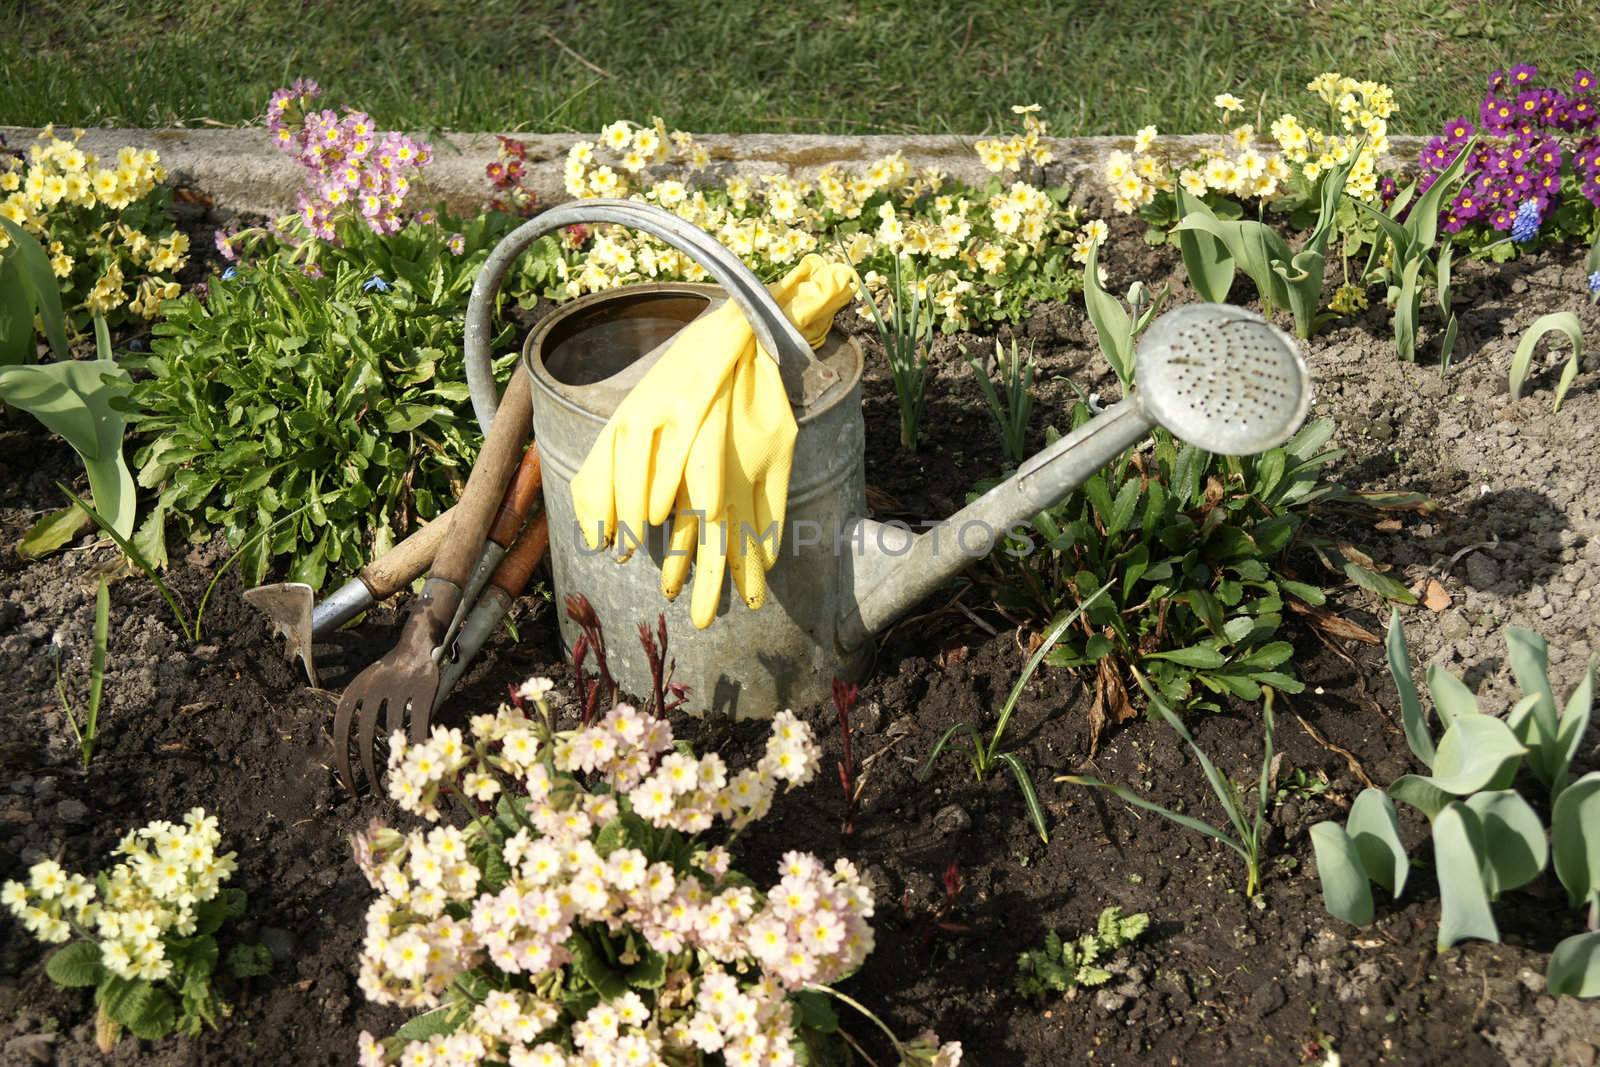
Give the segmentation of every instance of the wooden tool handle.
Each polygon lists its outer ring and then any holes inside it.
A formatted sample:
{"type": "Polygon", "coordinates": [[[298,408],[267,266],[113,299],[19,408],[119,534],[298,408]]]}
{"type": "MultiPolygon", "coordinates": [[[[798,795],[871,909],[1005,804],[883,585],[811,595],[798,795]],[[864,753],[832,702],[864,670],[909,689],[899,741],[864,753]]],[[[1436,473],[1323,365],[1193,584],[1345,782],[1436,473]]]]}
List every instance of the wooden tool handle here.
{"type": "Polygon", "coordinates": [[[509,547],[517,536],[542,485],[542,470],[537,443],[532,443],[528,447],[502,499],[488,535],[490,540],[503,547],[509,547]]]}
{"type": "Polygon", "coordinates": [[[529,520],[509,552],[501,561],[491,579],[491,584],[513,599],[520,595],[525,588],[533,572],[543,560],[549,544],[548,522],[546,514],[542,511],[529,520]]]}
{"type": "Polygon", "coordinates": [[[519,366],[513,373],[489,433],[458,503],[448,532],[436,556],[431,576],[460,586],[464,584],[480,554],[499,501],[519,460],[523,445],[531,434],[531,394],[528,376],[519,366]]]}
{"type": "Polygon", "coordinates": [[[401,591],[427,570],[444,538],[454,514],[454,506],[422,526],[377,559],[368,564],[358,575],[376,601],[381,601],[401,591]]]}

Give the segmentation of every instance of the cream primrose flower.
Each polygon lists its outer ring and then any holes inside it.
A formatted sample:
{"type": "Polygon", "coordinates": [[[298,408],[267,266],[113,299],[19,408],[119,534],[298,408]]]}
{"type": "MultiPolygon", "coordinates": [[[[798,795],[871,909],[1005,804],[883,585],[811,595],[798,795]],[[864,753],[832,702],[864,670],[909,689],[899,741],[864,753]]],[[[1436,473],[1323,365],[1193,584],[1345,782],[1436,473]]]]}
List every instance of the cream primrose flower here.
{"type": "MultiPolygon", "coordinates": [[[[1013,209],[999,213],[1006,230],[997,227],[993,212],[945,190],[946,178],[936,170],[913,171],[898,153],[874,161],[861,172],[834,165],[823,169],[812,182],[772,174],[755,181],[735,175],[697,188],[665,180],[637,189],[629,184],[627,152],[639,152],[637,124],[623,123],[627,139],[611,123],[582,158],[569,149],[565,181],[572,196],[624,196],[655,201],[708,231],[763,275],[774,275],[812,251],[860,262],[892,252],[908,257],[918,276],[952,272],[952,277],[932,288],[942,296],[938,311],[950,325],[965,324],[970,306],[991,314],[1008,303],[993,299],[992,288],[1004,283],[1009,265],[1041,252],[1053,241],[1072,242],[1077,214],[1030,185],[1007,194],[1013,209]],[[878,216],[846,236],[836,232],[845,221],[860,218],[870,201],[878,216]],[[979,262],[979,254],[988,244],[996,248],[979,262]]],[[[577,296],[645,279],[698,280],[704,269],[648,235],[599,226],[583,239],[567,243],[555,272],[564,291],[577,296]]],[[[1032,109],[1020,110],[1025,132],[992,150],[1004,171],[1020,160],[1047,161],[1052,157],[1043,141],[1045,127],[1032,109]]],[[[652,120],[651,128],[679,163],[698,152],[692,136],[652,120]]],[[[1173,180],[1159,173],[1137,190],[1142,203],[1173,180]]]]}
{"type": "Polygon", "coordinates": [[[73,928],[95,931],[103,965],[119,977],[157,981],[170,975],[172,966],[165,953],[166,936],[188,937],[195,931],[194,908],[212,899],[235,870],[235,854],[216,855],[220,839],[214,818],[195,808],[181,826],[159,820],[125,836],[115,853],[126,858],[106,873],[106,894],[102,901],[95,885],[81,875],[69,874],[53,861],[42,861],[30,868],[28,885],[9,881],[0,892],[0,901],[43,941],[60,942],[70,939],[73,928]]]}
{"type": "MultiPolygon", "coordinates": [[[[830,982],[858,967],[872,947],[872,896],[853,864],[841,860],[830,869],[806,853],[785,854],[778,883],[767,893],[729,881],[731,856],[723,846],[696,849],[696,863],[711,881],[678,876],[671,866],[626,843],[601,856],[596,847],[605,826],[552,801],[620,814],[619,799],[660,829],[696,809],[705,827],[718,816],[736,825],[754,798],[812,780],[821,758],[810,726],[788,711],[776,715],[762,760],[732,776],[720,757],[675,750],[669,726],[621,704],[596,725],[553,736],[515,707],[473,719],[471,738],[452,738],[440,727],[421,745],[397,736],[396,767],[437,769],[459,744],[463,764],[440,779],[446,790],[471,772],[508,777],[507,792],[529,795],[529,824],[502,838],[488,838],[486,822],[404,833],[376,826],[354,840],[358,864],[379,895],[369,907],[358,984],[376,1002],[419,1008],[446,1004],[456,978],[489,960],[506,975],[540,974],[571,961],[568,943],[580,928],[633,931],[653,950],[684,962],[673,1000],[689,1010],[670,1024],[657,1021],[645,1000],[629,992],[593,1006],[580,1018],[563,1019],[561,1007],[522,993],[493,993],[470,1011],[449,1051],[437,1038],[407,1044],[395,1061],[370,1034],[361,1038],[361,1062],[457,1062],[655,1064],[699,1053],[722,1052],[725,1062],[786,1063],[797,1020],[787,995],[807,982],[830,982]],[[498,850],[504,871],[492,892],[480,878],[443,878],[437,890],[419,883],[455,866],[473,869],[484,846],[498,850]],[[508,739],[535,737],[534,760],[501,758],[508,739]],[[571,1059],[542,1035],[566,1025],[579,1057],[571,1059]],[[649,777],[630,782],[640,751],[649,777]],[[715,802],[738,795],[738,804],[719,816],[715,802]],[[440,892],[462,911],[439,910],[440,892]]],[[[527,686],[524,690],[544,714],[547,686],[527,686]]]]}

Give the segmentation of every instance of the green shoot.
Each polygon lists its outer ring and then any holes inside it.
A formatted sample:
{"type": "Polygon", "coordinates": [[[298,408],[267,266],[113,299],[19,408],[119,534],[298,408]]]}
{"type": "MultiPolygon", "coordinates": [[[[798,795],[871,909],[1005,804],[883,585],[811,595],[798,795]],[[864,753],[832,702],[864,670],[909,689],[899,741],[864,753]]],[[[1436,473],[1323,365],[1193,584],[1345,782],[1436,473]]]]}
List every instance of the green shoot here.
{"type": "Polygon", "coordinates": [[[1124,916],[1120,908],[1113,906],[1104,909],[1098,918],[1095,932],[1083,935],[1072,941],[1065,941],[1057,931],[1048,931],[1043,948],[1025,951],[1019,955],[1015,987],[1021,995],[1042,1000],[1051,994],[1069,995],[1078,988],[1103,985],[1113,977],[1112,971],[1095,965],[1106,956],[1116,952],[1139,938],[1149,927],[1149,916],[1145,912],[1124,916]]]}
{"type": "Polygon", "coordinates": [[[970,357],[968,361],[984,395],[986,403],[1000,430],[1003,450],[1009,465],[1019,467],[1026,457],[1025,440],[1033,403],[1032,388],[1037,366],[1030,349],[1026,362],[1020,358],[1015,339],[1011,343],[1009,357],[998,338],[995,343],[997,368],[1001,371],[1005,392],[1001,394],[985,372],[982,362],[976,357],[970,357]]]}
{"type": "Polygon", "coordinates": [[[918,781],[926,781],[931,774],[933,764],[949,742],[959,733],[965,733],[970,743],[969,758],[977,779],[981,782],[996,764],[1003,763],[1011,770],[1036,831],[1045,844],[1049,839],[1043,811],[1026,766],[1016,753],[999,751],[1005,730],[1028,681],[1049,652],[1081,614],[1109,590],[1111,583],[1107,582],[1072,610],[1053,623],[1015,682],[1003,707],[990,740],[986,744],[975,727],[966,721],[952,725],[939,738],[916,774],[918,781]]]}
{"type": "Polygon", "coordinates": [[[1578,317],[1569,310],[1544,315],[1535,321],[1523,335],[1512,358],[1509,374],[1509,386],[1512,399],[1520,398],[1538,342],[1547,334],[1558,332],[1566,335],[1572,346],[1572,351],[1555,387],[1552,411],[1558,411],[1579,370],[1583,353],[1583,331],[1578,317]]]}
{"type": "Polygon", "coordinates": [[[1252,899],[1259,890],[1262,861],[1264,857],[1270,794],[1269,786],[1274,737],[1273,688],[1263,686],[1264,753],[1252,811],[1228,778],[1220,772],[1197,743],[1178,716],[1136,670],[1137,676],[1157,712],[1187,744],[1200,764],[1213,791],[1226,813],[1232,833],[1197,818],[1175,812],[1143,797],[1124,786],[1108,783],[1092,777],[1071,775],[1057,777],[1055,781],[1103,789],[1112,793],[1131,805],[1160,815],[1179,825],[1210,837],[1236,852],[1245,862],[1247,875],[1246,896],[1252,899]]]}
{"type": "Polygon", "coordinates": [[[109,588],[103,577],[97,586],[93,649],[91,655],[90,690],[83,725],[79,725],[78,716],[67,695],[61,674],[59,650],[54,650],[56,688],[65,713],[79,747],[84,770],[90,766],[97,737],[98,716],[102,700],[109,625],[109,588]]]}
{"type": "Polygon", "coordinates": [[[900,257],[895,256],[892,295],[890,301],[890,317],[887,322],[861,276],[857,272],[856,280],[862,298],[870,310],[880,341],[884,348],[893,379],[900,413],[902,449],[915,452],[920,436],[920,422],[924,409],[928,358],[921,339],[930,332],[930,319],[925,315],[915,279],[910,280],[909,292],[902,271],[900,257]]]}

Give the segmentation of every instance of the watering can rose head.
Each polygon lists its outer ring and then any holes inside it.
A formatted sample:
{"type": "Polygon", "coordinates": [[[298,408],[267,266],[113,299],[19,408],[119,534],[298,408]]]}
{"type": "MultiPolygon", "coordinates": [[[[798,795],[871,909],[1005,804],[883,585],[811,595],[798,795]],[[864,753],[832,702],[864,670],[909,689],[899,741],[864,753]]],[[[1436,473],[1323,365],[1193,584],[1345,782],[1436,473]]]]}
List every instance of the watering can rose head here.
{"type": "MultiPolygon", "coordinates": [[[[831,678],[857,675],[869,656],[870,636],[988,550],[997,536],[1055,503],[1159,425],[1208,451],[1251,454],[1287,440],[1307,415],[1311,392],[1305,364],[1291,339],[1250,311],[1219,305],[1189,305],[1158,318],[1139,342],[1134,393],[1022,464],[1013,477],[924,533],[866,517],[860,345],[835,333],[811,345],[847,291],[824,284],[811,292],[813,318],[796,312],[807,287],[787,279],[770,291],[710,236],[647,204],[593,200],[552,208],[504,240],[480,277],[468,323],[468,379],[494,409],[488,351],[474,352],[474,314],[485,318],[500,275],[537,236],[574,224],[620,222],[660,236],[704,265],[719,285],[634,285],[581,298],[552,314],[528,340],[523,361],[533,385],[535,423],[544,457],[554,579],[558,592],[582,591],[606,626],[629,626],[663,606],[676,661],[674,680],[690,688],[689,708],[766,717],[779,707],[826,702],[831,678]],[[612,417],[642,409],[659,413],[643,438],[617,434],[612,417]],[[696,563],[694,603],[661,603],[687,575],[696,563]],[[693,436],[708,411],[726,431],[720,441],[693,436]],[[613,553],[595,552],[589,544],[610,539],[613,553]],[[729,596],[724,566],[745,605],[729,596]],[[650,463],[637,462],[638,446],[649,445],[650,463]],[[675,375],[654,373],[670,361],[675,375]]],[[[651,673],[642,652],[619,647],[610,666],[625,691],[649,692],[651,673]]],[[[568,644],[579,637],[576,624],[562,620],[568,644]]]]}

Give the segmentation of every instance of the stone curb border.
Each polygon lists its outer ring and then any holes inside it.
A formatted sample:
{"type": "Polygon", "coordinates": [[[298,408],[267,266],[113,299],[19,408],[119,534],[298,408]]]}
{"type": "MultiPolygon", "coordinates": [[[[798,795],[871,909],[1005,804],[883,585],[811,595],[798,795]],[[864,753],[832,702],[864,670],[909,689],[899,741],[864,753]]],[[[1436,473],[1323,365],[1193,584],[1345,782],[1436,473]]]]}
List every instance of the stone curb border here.
{"type": "MultiPolygon", "coordinates": [[[[292,211],[303,178],[299,167],[271,144],[262,128],[210,129],[97,128],[86,130],[80,146],[103,157],[126,145],[158,150],[173,182],[203,191],[223,210],[270,216],[292,211]]],[[[696,135],[712,157],[711,172],[720,177],[782,173],[809,179],[831,163],[861,169],[874,160],[899,150],[913,168],[936,167],[962,182],[980,187],[995,175],[981,167],[972,146],[977,136],[811,135],[696,135]]],[[[499,145],[493,133],[455,133],[430,136],[436,155],[425,171],[418,202],[442,202],[456,212],[477,212],[491,196],[483,168],[497,156],[499,145]]],[[[1111,151],[1133,151],[1133,138],[1124,136],[1048,139],[1057,160],[1044,168],[1043,184],[1074,186],[1075,201],[1103,200],[1095,178],[1111,151]]],[[[545,205],[569,199],[563,186],[563,165],[569,147],[594,135],[562,134],[516,134],[527,146],[527,182],[545,205]]],[[[1170,135],[1159,137],[1154,150],[1181,157],[1197,155],[1202,148],[1225,142],[1221,135],[1170,135]]],[[[1395,136],[1385,166],[1407,166],[1414,162],[1426,138],[1395,136]]],[[[12,149],[24,149],[38,136],[38,128],[0,126],[0,132],[12,149]]]]}

